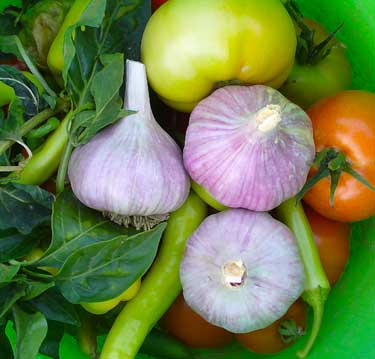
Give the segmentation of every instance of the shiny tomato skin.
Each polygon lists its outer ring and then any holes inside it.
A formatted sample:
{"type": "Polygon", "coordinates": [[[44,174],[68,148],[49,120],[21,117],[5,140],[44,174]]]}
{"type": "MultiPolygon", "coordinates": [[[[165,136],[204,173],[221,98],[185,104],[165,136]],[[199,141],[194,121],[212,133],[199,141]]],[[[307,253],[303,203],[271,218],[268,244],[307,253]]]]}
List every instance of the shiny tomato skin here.
{"type": "MultiPolygon", "coordinates": [[[[353,90],[342,92],[322,100],[311,107],[307,112],[311,119],[313,127],[316,150],[318,152],[326,148],[332,147],[343,152],[354,169],[371,184],[375,187],[375,94],[366,91],[353,90]]],[[[322,179],[308,191],[304,197],[304,201],[320,214],[330,219],[343,222],[353,222],[366,219],[375,214],[375,192],[347,173],[342,173],[334,197],[334,206],[330,205],[329,199],[330,187],[330,179],[326,178],[322,179]]],[[[312,168],[310,176],[316,172],[316,168],[312,168]]]]}
{"type": "Polygon", "coordinates": [[[161,320],[161,326],[171,334],[186,344],[192,347],[203,348],[210,348],[219,347],[229,343],[233,340],[233,334],[222,328],[211,325],[191,309],[184,300],[182,295],[180,295],[165,314],[161,320]]]}
{"type": "Polygon", "coordinates": [[[351,228],[349,224],[330,220],[322,216],[306,205],[304,207],[305,213],[312,229],[322,264],[329,281],[332,286],[338,281],[347,263],[349,257],[350,247],[349,241],[351,228]]]}
{"type": "Polygon", "coordinates": [[[286,348],[293,343],[284,343],[279,333],[279,327],[283,321],[290,319],[294,320],[297,325],[301,330],[305,330],[307,325],[307,305],[300,299],[293,303],[284,316],[266,328],[243,334],[235,334],[235,336],[242,346],[254,352],[261,354],[269,354],[276,353],[286,348]]]}
{"type": "Polygon", "coordinates": [[[198,102],[211,93],[215,88],[229,83],[264,84],[277,88],[285,81],[293,65],[296,46],[296,37],[293,23],[285,8],[279,0],[217,0],[213,1],[191,0],[169,0],[150,17],[143,34],[141,47],[142,61],[146,67],[149,83],[154,90],[167,105],[179,111],[190,112],[198,102]]]}

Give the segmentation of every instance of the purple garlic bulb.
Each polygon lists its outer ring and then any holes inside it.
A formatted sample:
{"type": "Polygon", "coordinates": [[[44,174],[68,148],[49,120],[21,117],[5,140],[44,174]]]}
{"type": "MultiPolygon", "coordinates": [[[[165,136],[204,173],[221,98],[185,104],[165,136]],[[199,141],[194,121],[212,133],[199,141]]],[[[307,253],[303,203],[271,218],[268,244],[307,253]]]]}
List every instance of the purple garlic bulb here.
{"type": "Polygon", "coordinates": [[[190,307],[206,320],[214,325],[222,327],[234,333],[245,333],[266,327],[284,315],[290,306],[304,291],[305,273],[294,236],[284,224],[272,218],[269,214],[241,209],[230,209],[207,217],[192,235],[187,244],[180,268],[180,276],[185,300],[190,307]]]}
{"type": "Polygon", "coordinates": [[[69,164],[68,173],[73,192],[82,203],[89,207],[103,212],[117,223],[148,229],[167,218],[169,213],[180,207],[188,196],[190,185],[189,178],[183,166],[181,150],[173,140],[160,126],[154,118],[150,104],[145,68],[142,63],[128,60],[126,64],[127,72],[127,77],[125,99],[125,108],[138,112],[122,119],[101,131],[86,144],[75,149],[73,153],[69,164]]]}
{"type": "Polygon", "coordinates": [[[315,155],[315,150],[311,122],[306,113],[299,107],[288,100],[275,89],[261,85],[253,86],[228,86],[219,89],[198,104],[191,114],[183,153],[185,167],[193,180],[201,186],[221,204],[234,208],[244,208],[259,211],[271,210],[287,199],[297,194],[303,186],[315,155]]]}

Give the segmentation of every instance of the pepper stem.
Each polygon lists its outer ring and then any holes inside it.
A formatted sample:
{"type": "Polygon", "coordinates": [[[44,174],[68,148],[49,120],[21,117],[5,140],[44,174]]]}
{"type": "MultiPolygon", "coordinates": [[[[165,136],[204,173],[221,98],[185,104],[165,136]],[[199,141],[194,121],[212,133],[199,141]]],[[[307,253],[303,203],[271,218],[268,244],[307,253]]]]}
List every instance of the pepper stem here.
{"type": "Polygon", "coordinates": [[[324,311],[324,302],[321,298],[321,295],[315,296],[317,295],[313,295],[308,299],[305,300],[309,303],[313,310],[313,322],[309,338],[303,349],[297,352],[297,356],[302,359],[306,357],[309,353],[314,344],[319,332],[322,322],[324,311]]]}

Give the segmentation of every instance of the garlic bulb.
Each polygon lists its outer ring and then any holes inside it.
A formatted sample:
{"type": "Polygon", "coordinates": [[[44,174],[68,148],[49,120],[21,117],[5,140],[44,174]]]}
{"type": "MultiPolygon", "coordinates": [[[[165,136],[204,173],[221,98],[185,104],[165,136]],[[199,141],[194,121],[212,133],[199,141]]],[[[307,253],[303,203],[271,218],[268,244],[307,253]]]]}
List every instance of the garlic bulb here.
{"type": "Polygon", "coordinates": [[[181,150],[173,140],[159,125],[153,116],[150,104],[144,64],[128,60],[126,64],[127,76],[125,99],[125,108],[133,110],[138,112],[120,120],[99,133],[86,144],[75,149],[73,153],[69,164],[68,173],[73,192],[79,200],[87,206],[104,212],[113,220],[118,223],[148,229],[168,217],[168,213],[180,207],[188,196],[190,185],[188,176],[183,166],[181,150]]]}
{"type": "Polygon", "coordinates": [[[244,333],[266,327],[281,317],[304,290],[305,278],[304,268],[299,255],[297,244],[290,230],[282,223],[272,218],[269,214],[241,209],[232,209],[207,217],[189,239],[180,268],[180,276],[185,300],[190,307],[210,323],[224,328],[234,333],[244,333]]]}
{"type": "Polygon", "coordinates": [[[314,159],[315,151],[311,122],[306,113],[296,105],[290,102],[276,90],[261,85],[247,87],[243,86],[228,86],[219,89],[198,104],[191,114],[183,153],[185,167],[192,178],[219,202],[226,206],[234,208],[245,208],[258,211],[266,211],[274,208],[282,202],[298,193],[305,183],[309,169],[314,159]]]}

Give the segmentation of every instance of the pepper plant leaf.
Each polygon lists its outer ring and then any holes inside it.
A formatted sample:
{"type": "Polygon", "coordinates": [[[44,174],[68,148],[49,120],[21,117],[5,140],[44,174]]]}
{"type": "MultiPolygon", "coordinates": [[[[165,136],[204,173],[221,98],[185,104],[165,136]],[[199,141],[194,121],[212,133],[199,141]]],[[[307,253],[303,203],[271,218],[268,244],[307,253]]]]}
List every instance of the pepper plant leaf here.
{"type": "Polygon", "coordinates": [[[127,229],[118,225],[103,217],[100,212],[87,208],[76,198],[71,190],[66,190],[58,195],[53,205],[52,224],[52,240],[50,246],[45,253],[44,257],[39,260],[35,265],[42,266],[48,266],[60,268],[71,254],[83,247],[96,243],[119,237],[125,238],[138,232],[134,229],[127,229]]]}
{"type": "Polygon", "coordinates": [[[112,239],[81,248],[76,251],[69,257],[60,271],[55,278],[57,285],[65,297],[72,303],[104,301],[119,295],[130,286],[148,270],[155,258],[160,240],[166,224],[162,223],[157,226],[152,230],[136,234],[130,237],[117,236],[112,239]]]}
{"type": "Polygon", "coordinates": [[[27,234],[31,233],[33,229],[43,224],[48,224],[50,220],[51,210],[52,204],[54,197],[51,193],[44,190],[37,186],[31,185],[26,185],[14,183],[8,183],[8,184],[0,186],[0,230],[3,230],[15,228],[22,234],[27,234]]]}
{"type": "Polygon", "coordinates": [[[43,314],[39,312],[33,313],[27,313],[15,304],[12,309],[17,337],[16,342],[15,355],[15,359],[26,359],[35,358],[43,341],[47,334],[48,326],[47,321],[43,314]]]}

